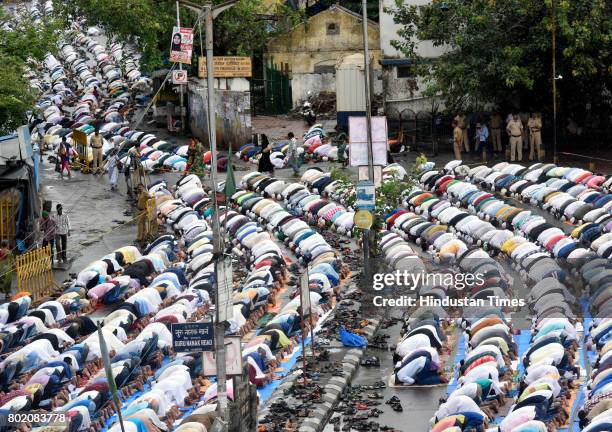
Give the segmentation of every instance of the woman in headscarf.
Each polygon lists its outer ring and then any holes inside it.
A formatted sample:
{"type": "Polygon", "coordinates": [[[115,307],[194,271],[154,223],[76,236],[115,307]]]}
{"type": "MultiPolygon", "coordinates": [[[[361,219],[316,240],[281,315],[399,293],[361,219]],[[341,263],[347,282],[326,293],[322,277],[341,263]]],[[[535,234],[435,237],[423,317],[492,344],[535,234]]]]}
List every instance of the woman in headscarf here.
{"type": "Polygon", "coordinates": [[[274,172],[274,167],[272,163],[270,158],[272,147],[268,140],[267,136],[264,134],[262,134],[262,153],[259,160],[258,167],[258,171],[262,173],[264,172],[268,172],[272,175],[274,172]]]}

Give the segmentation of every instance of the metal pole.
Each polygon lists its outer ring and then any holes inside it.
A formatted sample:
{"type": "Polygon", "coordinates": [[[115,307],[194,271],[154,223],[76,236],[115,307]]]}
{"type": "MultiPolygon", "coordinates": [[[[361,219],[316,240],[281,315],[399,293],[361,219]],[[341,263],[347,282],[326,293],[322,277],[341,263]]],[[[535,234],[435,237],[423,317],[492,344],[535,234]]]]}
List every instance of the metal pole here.
{"type": "Polygon", "coordinates": [[[557,94],[556,83],[557,79],[556,68],[556,0],[552,0],[552,54],[553,96],[553,163],[558,164],[557,143],[557,94]]]}
{"type": "MultiPolygon", "coordinates": [[[[179,84],[180,92],[180,104],[181,126],[181,130],[185,130],[185,119],[183,107],[184,105],[184,88],[183,84],[179,84]]],[[[176,12],[177,26],[180,30],[181,25],[180,24],[180,13],[179,0],[176,0],[176,12]]],[[[181,62],[179,63],[179,70],[183,70],[181,62]]]]}
{"type": "Polygon", "coordinates": [[[305,335],[304,314],[303,288],[300,281],[300,314],[301,336],[302,357],[303,361],[303,385],[306,389],[307,383],[306,373],[307,367],[307,363],[305,345],[306,333],[305,335]]]}
{"type": "Polygon", "coordinates": [[[368,175],[370,181],[374,182],[373,150],[372,143],[371,116],[371,105],[370,82],[370,62],[368,46],[368,30],[367,7],[367,0],[362,0],[362,10],[363,32],[364,56],[365,97],[366,111],[368,155],[368,175]]]}
{"type": "MultiPolygon", "coordinates": [[[[371,124],[371,105],[370,82],[370,62],[368,46],[368,29],[367,6],[367,0],[362,0],[363,43],[364,45],[364,73],[365,93],[366,115],[367,142],[368,158],[368,179],[375,185],[373,158],[372,133],[371,124]]],[[[365,269],[366,281],[369,281],[370,261],[370,245],[369,230],[364,230],[363,237],[364,267],[365,269]]]]}
{"type": "MultiPolygon", "coordinates": [[[[218,202],[217,197],[217,169],[216,138],[213,63],[213,24],[212,3],[208,2],[204,5],[205,21],[206,54],[207,74],[208,121],[208,131],[211,154],[211,181],[213,189],[213,213],[212,217],[213,227],[213,253],[217,260],[222,259],[223,247],[223,235],[220,230],[218,202]]],[[[225,330],[224,324],[217,319],[215,325],[215,341],[219,413],[224,422],[229,422],[227,402],[226,369],[224,336],[225,330]]],[[[218,288],[216,292],[218,297],[218,288]]]]}

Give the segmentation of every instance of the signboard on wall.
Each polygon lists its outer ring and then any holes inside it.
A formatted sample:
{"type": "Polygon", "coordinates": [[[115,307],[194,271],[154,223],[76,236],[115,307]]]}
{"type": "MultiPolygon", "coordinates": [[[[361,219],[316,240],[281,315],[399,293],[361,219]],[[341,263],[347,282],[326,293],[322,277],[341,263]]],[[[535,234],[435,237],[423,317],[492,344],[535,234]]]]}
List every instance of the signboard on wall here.
{"type": "Polygon", "coordinates": [[[178,63],[191,64],[193,44],[193,28],[173,27],[170,52],[170,61],[178,63]]]}
{"type": "MultiPolygon", "coordinates": [[[[252,66],[250,57],[230,56],[213,56],[214,77],[217,78],[242,77],[252,77],[252,66]]],[[[198,78],[206,78],[207,76],[206,57],[198,57],[198,78]]]]}
{"type": "MultiPolygon", "coordinates": [[[[349,157],[351,166],[368,166],[367,124],[366,117],[349,117],[349,157]]],[[[372,138],[373,160],[373,165],[386,166],[387,162],[387,142],[388,138],[386,117],[382,116],[371,117],[372,138]]]]}

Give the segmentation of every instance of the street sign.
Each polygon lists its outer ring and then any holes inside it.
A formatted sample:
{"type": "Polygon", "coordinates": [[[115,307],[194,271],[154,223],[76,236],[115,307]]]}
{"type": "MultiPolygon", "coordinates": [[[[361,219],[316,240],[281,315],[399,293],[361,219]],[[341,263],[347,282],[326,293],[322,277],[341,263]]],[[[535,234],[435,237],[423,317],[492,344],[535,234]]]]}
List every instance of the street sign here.
{"type": "MultiPolygon", "coordinates": [[[[368,166],[368,145],[367,124],[366,117],[349,117],[349,157],[351,166],[368,166]]],[[[387,166],[387,161],[388,138],[387,135],[387,124],[386,117],[382,116],[371,117],[372,139],[373,165],[387,166]]]]}
{"type": "Polygon", "coordinates": [[[188,82],[187,75],[187,71],[185,70],[173,70],[172,73],[172,83],[176,85],[180,85],[187,84],[188,82]]]}
{"type": "Polygon", "coordinates": [[[309,315],[311,308],[310,298],[309,283],[309,273],[307,268],[300,276],[300,287],[301,303],[302,311],[303,315],[309,315]]]}
{"type": "Polygon", "coordinates": [[[218,322],[223,322],[233,317],[233,282],[231,258],[226,258],[216,264],[217,290],[217,300],[216,304],[217,312],[217,318],[218,322]]]}
{"type": "Polygon", "coordinates": [[[367,210],[360,210],[355,213],[354,218],[354,222],[357,227],[361,229],[368,229],[372,227],[373,221],[373,217],[371,212],[367,210]]]}
{"type": "Polygon", "coordinates": [[[375,208],[375,187],[374,183],[368,180],[358,182],[356,189],[356,199],[355,208],[362,210],[366,210],[373,211],[375,208]]]}
{"type": "MultiPolygon", "coordinates": [[[[250,57],[228,56],[214,56],[213,59],[214,77],[217,78],[240,77],[252,77],[252,65],[250,57]]],[[[206,78],[207,74],[206,57],[199,57],[198,62],[198,78],[206,78]]]]}
{"type": "Polygon", "coordinates": [[[175,352],[189,352],[214,351],[214,326],[212,322],[194,322],[192,323],[177,323],[171,325],[173,348],[175,352]]]}
{"type": "MultiPolygon", "coordinates": [[[[226,375],[242,375],[242,361],[241,340],[239,336],[230,336],[224,338],[225,347],[226,375]]],[[[203,372],[205,376],[216,376],[217,374],[215,351],[203,352],[203,372]]]]}

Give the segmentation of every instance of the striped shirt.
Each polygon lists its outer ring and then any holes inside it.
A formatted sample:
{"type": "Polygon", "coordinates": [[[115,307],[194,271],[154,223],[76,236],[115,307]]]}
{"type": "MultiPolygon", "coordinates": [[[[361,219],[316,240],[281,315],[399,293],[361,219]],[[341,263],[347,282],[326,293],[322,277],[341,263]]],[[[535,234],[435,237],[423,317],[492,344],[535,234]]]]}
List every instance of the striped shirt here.
{"type": "Polygon", "coordinates": [[[56,234],[59,235],[67,235],[71,229],[70,222],[68,217],[65,213],[60,215],[55,215],[56,229],[56,234]]]}

